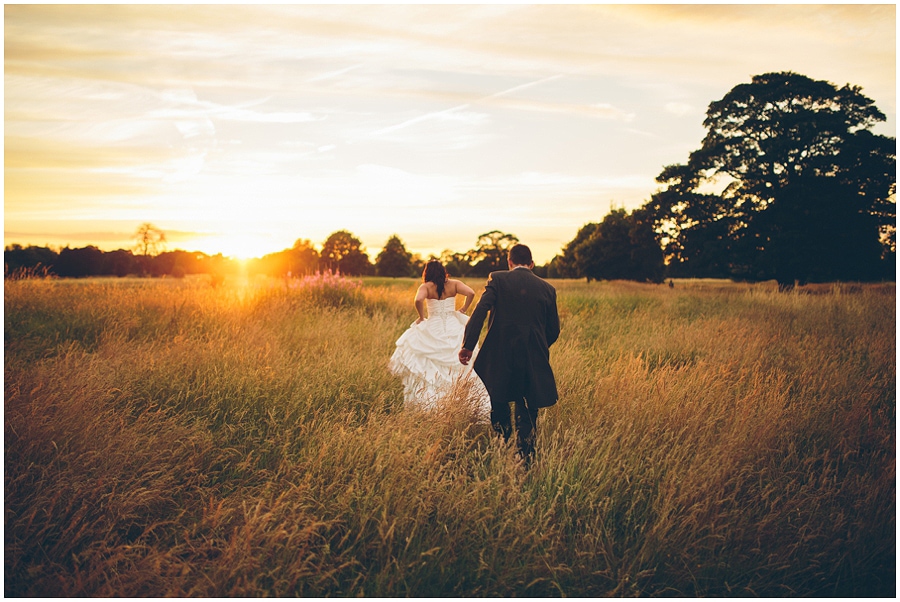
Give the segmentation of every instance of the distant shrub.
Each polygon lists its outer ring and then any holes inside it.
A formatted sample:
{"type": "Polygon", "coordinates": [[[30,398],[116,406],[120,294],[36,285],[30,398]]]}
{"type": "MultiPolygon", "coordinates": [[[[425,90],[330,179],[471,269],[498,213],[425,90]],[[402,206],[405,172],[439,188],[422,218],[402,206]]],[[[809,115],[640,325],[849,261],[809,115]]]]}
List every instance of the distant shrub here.
{"type": "Polygon", "coordinates": [[[306,301],[314,305],[338,308],[351,307],[361,305],[364,301],[361,281],[351,280],[342,276],[337,272],[316,272],[315,274],[296,279],[288,284],[289,289],[297,290],[302,293],[306,301]]]}

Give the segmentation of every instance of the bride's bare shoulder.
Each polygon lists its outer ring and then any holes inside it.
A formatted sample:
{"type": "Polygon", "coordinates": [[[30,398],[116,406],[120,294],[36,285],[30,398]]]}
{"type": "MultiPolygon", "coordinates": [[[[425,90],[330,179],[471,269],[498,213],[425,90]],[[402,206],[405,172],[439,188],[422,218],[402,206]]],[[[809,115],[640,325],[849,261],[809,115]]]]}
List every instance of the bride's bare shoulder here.
{"type": "Polygon", "coordinates": [[[434,284],[429,282],[426,282],[419,285],[416,295],[417,299],[425,299],[430,298],[435,296],[436,292],[434,284]]]}

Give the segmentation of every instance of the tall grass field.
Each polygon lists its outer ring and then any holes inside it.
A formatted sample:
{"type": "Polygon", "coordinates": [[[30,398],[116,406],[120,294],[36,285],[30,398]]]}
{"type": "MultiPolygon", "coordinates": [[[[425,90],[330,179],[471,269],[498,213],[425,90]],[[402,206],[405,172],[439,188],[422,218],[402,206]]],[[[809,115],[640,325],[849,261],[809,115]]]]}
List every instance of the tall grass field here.
{"type": "MultiPolygon", "coordinates": [[[[319,278],[303,280],[158,280],[7,280],[4,293],[5,596],[370,596],[894,596],[896,592],[896,308],[894,284],[824,286],[781,294],[766,284],[675,282],[675,286],[556,281],[563,333],[550,352],[561,395],[558,405],[540,412],[536,462],[526,471],[510,447],[497,440],[464,389],[452,391],[441,410],[429,413],[404,408],[401,382],[386,369],[396,339],[414,320],[415,280],[319,278]]],[[[480,293],[484,281],[468,281],[480,293]]]]}

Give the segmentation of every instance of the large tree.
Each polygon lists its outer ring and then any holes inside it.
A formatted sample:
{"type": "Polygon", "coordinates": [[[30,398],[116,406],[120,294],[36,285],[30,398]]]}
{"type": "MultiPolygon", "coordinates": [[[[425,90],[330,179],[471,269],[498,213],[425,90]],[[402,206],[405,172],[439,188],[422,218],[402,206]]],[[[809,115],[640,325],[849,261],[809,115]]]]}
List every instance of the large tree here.
{"type": "Polygon", "coordinates": [[[248,269],[253,273],[260,273],[279,277],[290,276],[299,277],[314,273],[319,267],[320,255],[308,239],[297,239],[292,248],[265,255],[261,258],[254,259],[248,262],[248,269]]]}
{"type": "Polygon", "coordinates": [[[590,223],[580,229],[576,238],[565,247],[563,258],[567,277],[586,277],[588,281],[621,279],[626,280],[662,282],[663,256],[656,239],[652,220],[643,208],[628,214],[624,208],[614,209],[598,224],[590,223]]]}
{"type": "Polygon", "coordinates": [[[463,252],[456,252],[445,248],[438,259],[444,266],[450,276],[461,277],[467,276],[471,273],[472,267],[469,262],[470,254],[463,252]]]}
{"type": "Polygon", "coordinates": [[[62,277],[78,277],[97,276],[103,274],[103,262],[104,252],[95,246],[90,245],[85,247],[73,249],[66,247],[61,250],[55,265],[55,273],[62,277]]]}
{"type": "Polygon", "coordinates": [[[592,222],[586,224],[580,228],[573,240],[568,243],[562,250],[562,255],[557,256],[556,268],[559,276],[566,278],[578,278],[586,276],[579,269],[576,258],[576,250],[590,239],[599,226],[598,223],[592,222]]]}
{"type": "Polygon", "coordinates": [[[659,231],[674,273],[698,276],[717,276],[762,279],[776,278],[782,284],[811,280],[877,279],[894,241],[895,139],[872,133],[871,128],[886,117],[856,86],[839,87],[791,72],[762,74],[732,89],[724,98],[710,104],[704,124],[708,131],[700,149],[690,154],[687,164],[667,166],[656,180],[666,185],[646,206],[659,231]]]}
{"type": "Polygon", "coordinates": [[[401,240],[396,234],[389,238],[381,252],[377,255],[375,264],[376,274],[380,276],[397,277],[407,277],[413,275],[413,257],[411,253],[406,250],[405,246],[401,240]]]}
{"type": "Polygon", "coordinates": [[[478,276],[485,276],[493,271],[504,270],[508,268],[507,260],[508,250],[520,240],[514,235],[495,230],[480,235],[476,243],[476,248],[469,252],[469,263],[473,266],[470,274],[478,276]]]}
{"type": "Polygon", "coordinates": [[[289,272],[294,276],[309,275],[316,271],[319,262],[320,256],[309,239],[297,239],[292,247],[288,252],[287,263],[289,272]]]}
{"type": "Polygon", "coordinates": [[[324,270],[341,273],[347,275],[367,275],[372,273],[373,267],[367,254],[363,249],[361,241],[349,232],[344,229],[331,234],[324,242],[320,257],[320,262],[324,270]]]}

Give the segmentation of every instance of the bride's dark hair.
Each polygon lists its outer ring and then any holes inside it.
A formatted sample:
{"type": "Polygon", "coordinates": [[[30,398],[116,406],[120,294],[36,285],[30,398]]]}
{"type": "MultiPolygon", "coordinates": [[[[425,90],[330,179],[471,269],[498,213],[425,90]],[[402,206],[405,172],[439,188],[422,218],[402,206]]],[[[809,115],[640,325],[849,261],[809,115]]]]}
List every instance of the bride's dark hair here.
{"type": "Polygon", "coordinates": [[[437,288],[438,299],[442,297],[447,278],[447,273],[443,265],[437,260],[431,260],[426,265],[423,271],[423,282],[431,282],[435,284],[437,288]]]}

